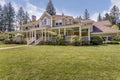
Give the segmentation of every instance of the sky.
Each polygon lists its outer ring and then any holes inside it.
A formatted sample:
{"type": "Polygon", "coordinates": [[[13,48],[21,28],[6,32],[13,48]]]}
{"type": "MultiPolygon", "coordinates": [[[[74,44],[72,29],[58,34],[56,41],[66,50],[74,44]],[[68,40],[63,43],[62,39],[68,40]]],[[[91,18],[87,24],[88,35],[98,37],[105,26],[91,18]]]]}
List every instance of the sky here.
{"type": "MultiPolygon", "coordinates": [[[[120,0],[52,0],[53,3],[55,8],[56,8],[57,15],[58,14],[60,14],[65,13],[63,14],[72,16],[76,17],[79,16],[83,16],[85,8],[86,9],[87,9],[90,15],[90,17],[91,19],[96,21],[99,14],[100,12],[102,16],[107,12],[109,13],[111,8],[112,8],[113,5],[115,5],[119,7],[120,9],[120,0]]],[[[23,7],[26,12],[27,10],[30,16],[33,15],[37,16],[37,19],[40,18],[40,17],[45,10],[47,4],[49,0],[0,0],[0,3],[2,6],[7,3],[10,2],[13,4],[13,8],[14,7],[16,12],[18,11],[19,7],[23,7]]]]}

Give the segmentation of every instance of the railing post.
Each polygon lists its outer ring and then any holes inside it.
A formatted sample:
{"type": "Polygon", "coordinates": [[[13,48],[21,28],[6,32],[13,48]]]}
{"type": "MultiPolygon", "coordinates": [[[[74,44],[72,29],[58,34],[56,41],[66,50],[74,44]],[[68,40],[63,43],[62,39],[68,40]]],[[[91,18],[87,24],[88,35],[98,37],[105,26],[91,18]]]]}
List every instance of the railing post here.
{"type": "Polygon", "coordinates": [[[88,28],[88,39],[90,42],[90,28],[88,28]]]}
{"type": "Polygon", "coordinates": [[[66,36],[66,28],[64,28],[64,36],[66,36]]]}
{"type": "Polygon", "coordinates": [[[35,29],[34,35],[35,41],[35,45],[36,43],[36,39],[37,41],[36,36],[36,31],[35,29]]]}
{"type": "Polygon", "coordinates": [[[46,41],[46,28],[44,33],[45,35],[45,43],[46,41]]]}
{"type": "Polygon", "coordinates": [[[42,30],[42,40],[43,38],[43,28],[42,30]]]}
{"type": "Polygon", "coordinates": [[[82,31],[81,26],[79,26],[79,38],[83,38],[81,37],[82,31]]]}

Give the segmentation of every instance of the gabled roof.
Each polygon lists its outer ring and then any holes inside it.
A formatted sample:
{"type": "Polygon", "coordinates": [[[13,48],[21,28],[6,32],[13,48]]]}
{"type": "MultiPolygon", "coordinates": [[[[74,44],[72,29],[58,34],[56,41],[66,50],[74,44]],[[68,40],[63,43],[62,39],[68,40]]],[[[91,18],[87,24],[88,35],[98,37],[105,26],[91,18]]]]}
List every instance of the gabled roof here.
{"type": "Polygon", "coordinates": [[[83,24],[93,24],[95,22],[92,20],[81,20],[79,21],[83,24]]]}
{"type": "Polygon", "coordinates": [[[118,30],[111,28],[111,24],[112,25],[109,21],[101,21],[93,23],[93,32],[91,33],[116,33],[120,32],[120,30],[118,30]]]}
{"type": "Polygon", "coordinates": [[[61,15],[54,15],[51,17],[56,18],[73,18],[73,16],[61,15]]]}

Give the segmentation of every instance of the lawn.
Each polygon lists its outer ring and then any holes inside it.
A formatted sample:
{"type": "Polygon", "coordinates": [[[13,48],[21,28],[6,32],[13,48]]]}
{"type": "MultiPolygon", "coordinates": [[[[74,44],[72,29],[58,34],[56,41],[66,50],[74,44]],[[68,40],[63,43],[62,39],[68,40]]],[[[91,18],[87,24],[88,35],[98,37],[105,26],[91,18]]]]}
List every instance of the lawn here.
{"type": "Polygon", "coordinates": [[[104,46],[93,46],[85,47],[63,46],[30,46],[16,49],[0,50],[0,80],[120,80],[120,45],[108,45],[104,46]]]}
{"type": "Polygon", "coordinates": [[[20,45],[16,44],[4,44],[0,43],[0,48],[8,47],[19,46],[21,45],[19,44],[20,45]]]}

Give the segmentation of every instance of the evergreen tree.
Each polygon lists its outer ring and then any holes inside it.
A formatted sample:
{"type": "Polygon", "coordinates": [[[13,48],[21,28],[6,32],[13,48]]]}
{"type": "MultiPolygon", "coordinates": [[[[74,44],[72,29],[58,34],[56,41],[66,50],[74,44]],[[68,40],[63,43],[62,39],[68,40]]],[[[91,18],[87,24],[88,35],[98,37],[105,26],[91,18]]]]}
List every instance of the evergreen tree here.
{"type": "Polygon", "coordinates": [[[119,18],[120,12],[119,8],[115,5],[114,5],[110,12],[110,16],[112,17],[114,22],[112,23],[116,24],[116,22],[119,18]]]}
{"type": "Polygon", "coordinates": [[[7,25],[8,21],[7,23],[8,19],[7,17],[8,15],[8,9],[6,4],[5,4],[2,11],[3,17],[3,32],[5,32],[6,31],[8,27],[7,25]]]}
{"type": "Polygon", "coordinates": [[[53,4],[51,0],[49,0],[49,1],[46,8],[46,12],[47,12],[51,15],[55,15],[56,13],[56,11],[53,4]]]}
{"type": "Polygon", "coordinates": [[[30,22],[30,18],[28,13],[27,10],[24,17],[24,21],[23,24],[28,24],[26,23],[30,22]]]}
{"type": "Polygon", "coordinates": [[[98,21],[102,21],[102,18],[100,12],[99,14],[97,22],[98,21]]]}
{"type": "Polygon", "coordinates": [[[8,20],[8,31],[13,31],[14,29],[14,25],[15,17],[15,13],[14,9],[11,4],[12,3],[9,3],[7,4],[8,8],[8,16],[7,14],[8,20]]]}
{"type": "Polygon", "coordinates": [[[83,16],[85,20],[89,20],[90,17],[89,16],[88,10],[86,9],[85,8],[84,16],[83,16]]]}
{"type": "Polygon", "coordinates": [[[14,29],[14,23],[15,13],[14,9],[11,4],[12,3],[9,3],[5,4],[2,11],[3,17],[3,31],[13,31],[14,29]]]}
{"type": "Polygon", "coordinates": [[[19,8],[19,9],[16,17],[17,21],[19,24],[20,25],[24,24],[24,21],[25,13],[22,7],[19,8]]]}
{"type": "Polygon", "coordinates": [[[4,30],[3,29],[3,23],[2,25],[3,21],[3,17],[2,10],[2,6],[0,4],[0,31],[4,30]]]}
{"type": "Polygon", "coordinates": [[[77,17],[81,20],[82,20],[82,17],[81,16],[77,17]]]}
{"type": "Polygon", "coordinates": [[[105,20],[110,20],[110,15],[107,13],[106,13],[104,18],[102,19],[105,20]]]}

